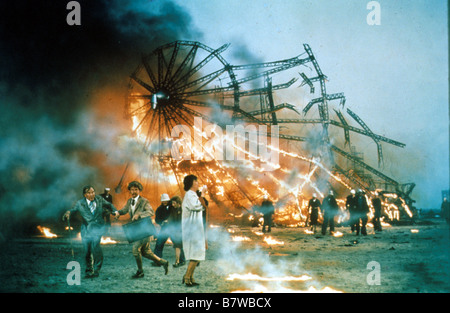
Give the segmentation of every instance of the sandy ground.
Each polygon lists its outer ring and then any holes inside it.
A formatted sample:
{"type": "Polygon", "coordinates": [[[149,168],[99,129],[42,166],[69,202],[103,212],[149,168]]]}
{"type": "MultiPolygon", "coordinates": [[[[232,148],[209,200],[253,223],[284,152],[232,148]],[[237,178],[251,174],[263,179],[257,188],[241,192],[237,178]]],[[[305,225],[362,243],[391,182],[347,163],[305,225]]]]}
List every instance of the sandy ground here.
{"type": "MultiPolygon", "coordinates": [[[[209,245],[206,260],[195,270],[195,279],[201,285],[189,289],[180,283],[187,267],[171,268],[167,277],[161,268],[151,266],[151,262],[144,259],[145,277],[138,280],[130,279],[136,268],[130,245],[124,240],[119,225],[112,229],[113,238],[120,241],[116,244],[103,246],[104,262],[100,277],[93,279],[84,278],[84,257],[80,240],[72,239],[75,258],[71,255],[70,241],[66,236],[53,239],[39,238],[19,239],[1,244],[0,272],[1,292],[49,293],[64,293],[80,292],[94,293],[107,292],[120,293],[124,292],[141,293],[228,293],[234,291],[296,292],[309,291],[337,291],[357,293],[390,292],[399,293],[450,292],[450,245],[448,225],[441,220],[429,220],[410,226],[399,226],[385,227],[381,233],[376,233],[369,227],[369,236],[355,236],[347,226],[336,229],[344,235],[340,237],[305,234],[305,228],[273,228],[270,237],[276,244],[270,245],[263,240],[268,235],[260,233],[260,228],[240,227],[230,225],[208,229],[209,245]],[[70,272],[66,265],[73,260],[80,262],[82,275],[80,285],[68,285],[66,279],[70,272]],[[230,280],[232,274],[248,274],[258,275],[259,280],[230,280]],[[367,265],[372,261],[378,262],[380,271],[367,265]],[[248,241],[234,242],[232,236],[240,236],[248,241]],[[289,276],[298,281],[282,281],[289,276]]],[[[171,245],[165,244],[164,257],[174,264],[174,250],[171,245]]]]}

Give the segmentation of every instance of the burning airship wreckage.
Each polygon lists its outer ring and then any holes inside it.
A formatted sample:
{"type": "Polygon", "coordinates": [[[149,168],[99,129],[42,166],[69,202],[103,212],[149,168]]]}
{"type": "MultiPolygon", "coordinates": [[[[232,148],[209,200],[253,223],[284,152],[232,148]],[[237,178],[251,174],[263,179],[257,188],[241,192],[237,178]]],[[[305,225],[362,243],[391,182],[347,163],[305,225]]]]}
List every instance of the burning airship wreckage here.
{"type": "MultiPolygon", "coordinates": [[[[157,199],[161,193],[182,194],[182,182],[185,175],[194,174],[207,189],[210,206],[208,212],[210,219],[222,222],[239,219],[244,222],[255,218],[254,211],[265,195],[275,203],[274,224],[293,227],[306,225],[308,201],[315,192],[321,199],[332,189],[342,210],[338,222],[344,222],[346,217],[345,198],[353,188],[364,190],[368,201],[377,192],[382,198],[384,222],[411,221],[414,217],[413,201],[410,196],[415,183],[402,184],[381,172],[383,165],[382,144],[403,148],[405,144],[377,134],[353,111],[345,107],[346,99],[343,93],[327,93],[328,78],[322,71],[309,45],[304,44],[304,53],[291,58],[277,61],[235,65],[229,64],[223,55],[229,44],[213,49],[199,42],[187,41],[176,41],[159,47],[148,55],[143,56],[140,64],[131,75],[126,102],[126,115],[132,121],[134,138],[127,138],[138,146],[143,158],[130,160],[115,191],[119,193],[126,181],[137,178],[148,186],[149,197],[157,199]],[[352,142],[363,143],[365,139],[375,143],[373,154],[377,156],[378,165],[369,165],[352,142]]],[[[364,151],[366,159],[369,151],[364,151]]]]}

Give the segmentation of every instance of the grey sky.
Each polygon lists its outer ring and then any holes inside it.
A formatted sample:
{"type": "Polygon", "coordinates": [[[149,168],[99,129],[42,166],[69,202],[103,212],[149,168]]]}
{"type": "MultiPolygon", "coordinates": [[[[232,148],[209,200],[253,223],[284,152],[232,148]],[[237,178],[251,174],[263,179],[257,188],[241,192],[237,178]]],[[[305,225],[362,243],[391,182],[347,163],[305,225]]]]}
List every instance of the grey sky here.
{"type": "MultiPolygon", "coordinates": [[[[411,196],[418,201],[417,206],[426,208],[440,206],[440,191],[449,187],[449,139],[447,2],[442,0],[415,1],[378,1],[381,9],[381,25],[369,26],[365,20],[370,11],[366,8],[368,1],[363,0],[343,1],[263,0],[193,0],[187,1],[175,0],[191,15],[193,26],[203,33],[202,43],[216,49],[226,43],[231,43],[230,52],[243,45],[257,58],[264,61],[278,60],[295,56],[303,52],[303,43],[308,43],[313,50],[323,71],[330,79],[326,89],[330,92],[344,92],[347,99],[346,106],[358,114],[374,132],[405,143],[407,148],[400,148],[383,144],[385,155],[385,166],[382,171],[403,183],[414,182],[418,185],[411,196]]],[[[376,155],[376,144],[360,147],[367,155],[376,155]]],[[[232,51],[225,55],[229,62],[233,64],[232,51]]]]}

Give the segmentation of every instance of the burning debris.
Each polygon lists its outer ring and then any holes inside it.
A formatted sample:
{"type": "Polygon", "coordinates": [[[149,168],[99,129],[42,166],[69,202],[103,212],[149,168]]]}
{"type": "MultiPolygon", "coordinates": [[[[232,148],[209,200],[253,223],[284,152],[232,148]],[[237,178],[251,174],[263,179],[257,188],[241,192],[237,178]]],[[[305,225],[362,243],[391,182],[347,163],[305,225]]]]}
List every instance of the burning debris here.
{"type": "MultiPolygon", "coordinates": [[[[246,232],[229,224],[261,226],[266,221],[260,203],[267,196],[275,205],[274,224],[284,227],[305,227],[310,217],[307,206],[312,193],[317,193],[321,202],[329,189],[336,193],[339,210],[335,218],[337,225],[345,225],[350,218],[344,199],[351,189],[363,189],[370,207],[370,218],[375,217],[374,192],[378,191],[382,207],[381,225],[385,227],[413,219],[415,215],[411,193],[415,185],[399,183],[380,171],[386,159],[383,149],[405,145],[380,135],[361,119],[362,113],[345,107],[347,100],[343,93],[330,93],[328,78],[319,67],[318,58],[306,44],[300,55],[289,59],[236,65],[225,58],[230,45],[212,48],[195,41],[176,41],[156,47],[175,38],[196,38],[198,34],[187,34],[191,28],[189,15],[172,2],[159,4],[158,12],[151,10],[144,1],[122,3],[115,1],[83,2],[83,27],[76,32],[68,32],[62,14],[65,4],[36,4],[37,10],[24,10],[24,1],[2,3],[6,28],[2,35],[5,48],[2,52],[4,81],[1,89],[5,105],[3,120],[7,124],[4,143],[3,178],[0,188],[5,216],[1,232],[14,234],[14,218],[29,220],[35,225],[69,207],[76,194],[72,189],[88,181],[99,184],[119,177],[116,191],[120,192],[124,184],[136,177],[143,180],[150,200],[157,199],[163,191],[172,195],[179,194],[182,177],[188,174],[197,174],[210,203],[206,218],[215,223],[207,231],[226,225],[229,239],[212,241],[210,256],[220,248],[225,257],[207,260],[201,267],[212,279],[199,290],[228,291],[214,288],[225,281],[241,285],[231,290],[258,292],[336,292],[335,288],[309,285],[317,276],[299,266],[290,267],[290,261],[303,261],[308,257],[294,257],[299,239],[309,243],[300,246],[316,253],[309,260],[320,261],[327,255],[309,244],[319,242],[343,243],[340,238],[308,236],[314,232],[283,229],[285,235],[281,237],[278,226],[272,234],[254,230],[246,232]],[[120,131],[113,114],[115,97],[122,92],[119,88],[105,96],[104,89],[115,89],[140,51],[156,48],[151,54],[143,56],[139,67],[131,76],[126,108],[133,134],[116,139],[120,131]],[[369,149],[363,158],[360,148],[365,138],[376,144],[373,161],[369,149]],[[216,263],[233,263],[222,277],[215,273],[216,263]],[[56,202],[53,193],[56,185],[61,192],[56,202]],[[232,250],[235,244],[244,252],[238,253],[232,250]],[[103,114],[99,128],[95,127],[98,117],[103,114]],[[116,143],[132,149],[117,149],[116,143]],[[102,114],[92,114],[92,110],[102,110],[102,114]],[[18,189],[24,194],[20,197],[15,196],[18,189]],[[110,157],[115,149],[120,156],[110,157]]],[[[2,267],[10,273],[1,276],[3,288],[9,288],[11,280],[20,287],[12,291],[73,291],[54,273],[61,273],[62,251],[68,250],[61,229],[38,226],[42,236],[31,241],[52,243],[44,245],[5,245],[2,267]],[[8,263],[21,263],[14,272],[8,263]],[[15,262],[19,256],[24,262],[15,262]]],[[[125,277],[121,257],[131,255],[124,245],[105,247],[106,256],[105,279],[92,283],[84,280],[81,291],[124,291],[114,278],[125,277]]],[[[66,229],[70,242],[80,240],[77,225],[66,229]]],[[[154,291],[158,284],[143,282],[134,291],[154,291]]],[[[431,237],[426,229],[411,229],[412,237],[431,237]]],[[[106,245],[119,244],[119,238],[103,236],[100,243],[106,245]]],[[[179,291],[174,284],[161,284],[164,292],[179,291]]],[[[400,243],[390,243],[401,254],[400,243]]],[[[334,231],[333,236],[342,238],[344,232],[334,231]]],[[[362,238],[358,247],[347,248],[354,251],[365,244],[362,238]]],[[[170,277],[179,283],[179,272],[170,277]]],[[[319,223],[325,219],[323,212],[319,212],[319,223]]],[[[367,251],[358,250],[358,254],[368,255],[367,251]]],[[[75,252],[82,249],[78,241],[75,252]]],[[[397,259],[409,260],[404,254],[397,259]]]]}
{"type": "Polygon", "coordinates": [[[299,263],[294,261],[292,264],[288,259],[282,260],[278,258],[294,256],[297,254],[283,253],[278,248],[284,249],[285,243],[276,236],[268,236],[253,229],[246,227],[243,228],[232,225],[227,228],[215,227],[209,235],[212,242],[217,242],[219,247],[221,256],[216,260],[221,273],[230,284],[231,292],[236,293],[257,292],[255,293],[270,292],[287,292],[291,293],[314,292],[341,292],[330,287],[323,287],[314,279],[313,275],[300,268],[299,263]],[[230,240],[223,240],[229,236],[230,240]],[[233,228],[233,233],[228,231],[233,228]]]}
{"type": "Polygon", "coordinates": [[[266,237],[264,237],[263,241],[265,242],[269,245],[284,245],[284,242],[283,241],[279,241],[270,236],[266,237]]]}
{"type": "Polygon", "coordinates": [[[372,200],[378,192],[382,205],[382,218],[390,223],[414,219],[414,201],[409,197],[415,184],[400,184],[364,161],[351,142],[350,134],[357,134],[374,141],[377,145],[378,167],[383,164],[382,143],[404,148],[403,143],[375,134],[356,113],[347,108],[346,112],[361,128],[351,126],[338,106],[331,111],[331,104],[338,100],[341,108],[345,107],[346,99],[343,93],[329,94],[326,89],[328,78],[323,73],[313,52],[307,44],[303,45],[305,52],[296,57],[278,61],[239,65],[230,65],[222,55],[229,45],[213,49],[199,42],[176,41],[160,47],[141,59],[141,63],[131,75],[126,111],[131,121],[134,137],[128,139],[141,146],[139,160],[130,160],[133,166],[126,165],[117,190],[126,177],[138,174],[144,177],[147,185],[154,186],[153,190],[167,192],[175,194],[180,193],[182,177],[191,173],[196,175],[212,202],[208,213],[210,219],[233,223],[237,220],[257,224],[262,222],[262,214],[258,210],[263,197],[268,197],[275,205],[274,223],[286,227],[306,226],[309,215],[307,205],[312,193],[317,193],[321,200],[329,189],[335,192],[339,208],[336,223],[342,224],[348,221],[349,214],[345,204],[345,198],[353,187],[364,191],[370,207],[370,218],[374,216],[372,200]],[[344,148],[339,147],[338,129],[344,130],[344,148]],[[292,89],[300,78],[299,87],[308,87],[309,93],[302,89],[292,89]],[[312,118],[313,107],[317,107],[319,117],[312,118]],[[290,99],[278,104],[277,99],[290,99]],[[338,119],[333,119],[333,111],[338,119]]]}
{"type": "Polygon", "coordinates": [[[225,279],[230,281],[237,280],[255,281],[270,282],[291,281],[300,281],[304,282],[305,281],[310,280],[313,278],[311,276],[304,274],[298,277],[293,276],[273,277],[262,277],[258,275],[250,273],[244,274],[238,274],[234,273],[236,274],[231,274],[225,279]]]}
{"type": "MultiPolygon", "coordinates": [[[[50,228],[49,227],[45,227],[38,225],[37,228],[41,233],[44,238],[52,239],[54,238],[58,238],[58,235],[54,234],[50,228]]],[[[101,239],[100,244],[106,245],[109,244],[117,244],[118,242],[119,241],[113,239],[110,237],[102,236],[101,239]]],[[[74,239],[78,241],[81,241],[81,234],[79,231],[78,233],[74,239]]],[[[68,230],[72,231],[74,229],[71,225],[69,230],[69,226],[66,226],[65,230],[70,231],[68,230]]],[[[69,238],[70,241],[73,238],[69,238]]]]}
{"type": "MultiPolygon", "coordinates": [[[[337,292],[333,288],[312,286],[313,277],[297,268],[288,269],[276,263],[277,257],[290,257],[282,251],[289,243],[263,231],[244,233],[236,225],[260,226],[273,223],[285,227],[305,227],[310,222],[309,199],[314,192],[321,201],[331,191],[335,193],[338,210],[334,218],[337,225],[344,225],[350,217],[345,198],[352,188],[359,188],[369,206],[371,219],[377,213],[372,199],[379,198],[383,209],[381,221],[385,225],[404,219],[412,219],[414,215],[409,196],[415,185],[401,185],[364,162],[350,143],[350,131],[376,140],[379,164],[383,163],[380,141],[399,146],[404,145],[373,133],[353,111],[346,111],[363,129],[349,126],[341,111],[334,109],[340,122],[334,121],[328,111],[328,106],[337,99],[344,108],[345,98],[343,94],[326,94],[325,79],[309,46],[304,44],[305,53],[297,57],[280,61],[233,66],[228,63],[222,56],[228,45],[215,50],[197,42],[178,41],[158,48],[152,54],[142,58],[142,63],[131,76],[126,110],[132,125],[132,136],[119,138],[120,145],[133,152],[124,168],[121,178],[115,190],[120,193],[124,182],[137,175],[141,177],[146,190],[150,190],[148,197],[158,199],[162,190],[169,194],[180,194],[182,179],[189,174],[195,174],[211,202],[206,214],[210,224],[209,240],[215,241],[211,233],[222,228],[216,224],[227,224],[225,241],[222,233],[219,240],[223,245],[221,253],[232,257],[231,264],[222,265],[228,281],[244,283],[248,289],[237,291],[270,292],[337,292]],[[297,87],[310,86],[310,93],[306,106],[290,88],[301,78],[303,82],[297,87]],[[345,138],[344,148],[338,148],[339,140],[330,125],[344,130],[345,138]],[[270,215],[260,203],[264,200],[273,204],[274,210],[270,215]],[[311,118],[308,113],[314,105],[319,108],[319,118],[311,118]],[[256,246],[247,250],[245,256],[236,251],[239,246],[256,246]],[[297,70],[303,69],[312,66],[309,75],[297,70]],[[320,94],[316,94],[313,85],[320,84],[320,94]],[[269,253],[261,253],[261,249],[271,249],[269,253]],[[277,99],[286,99],[284,103],[276,103],[277,99]]],[[[102,237],[100,243],[105,246],[120,243],[114,237],[102,237]]],[[[47,238],[58,237],[48,229],[41,228],[47,238]]],[[[326,212],[319,212],[317,217],[320,223],[326,218],[326,212]]],[[[332,237],[344,237],[342,232],[331,230],[332,237]]],[[[305,234],[315,234],[306,229],[305,234]]]]}
{"type": "Polygon", "coordinates": [[[109,237],[102,237],[100,243],[101,244],[115,244],[118,242],[114,240],[109,237]]]}
{"type": "Polygon", "coordinates": [[[232,235],[231,240],[237,242],[247,241],[251,241],[252,240],[248,237],[244,236],[233,236],[232,235]]]}
{"type": "Polygon", "coordinates": [[[51,232],[50,228],[46,227],[43,227],[39,225],[40,226],[37,226],[38,229],[42,234],[45,238],[54,238],[58,237],[57,235],[51,232]]]}
{"type": "Polygon", "coordinates": [[[254,287],[254,289],[250,290],[237,290],[232,292],[235,293],[342,293],[342,291],[339,291],[334,289],[330,287],[325,287],[321,289],[317,289],[316,287],[312,286],[308,287],[307,290],[302,291],[300,290],[295,290],[288,288],[283,288],[275,290],[271,290],[271,289],[261,285],[259,285],[254,287]]]}

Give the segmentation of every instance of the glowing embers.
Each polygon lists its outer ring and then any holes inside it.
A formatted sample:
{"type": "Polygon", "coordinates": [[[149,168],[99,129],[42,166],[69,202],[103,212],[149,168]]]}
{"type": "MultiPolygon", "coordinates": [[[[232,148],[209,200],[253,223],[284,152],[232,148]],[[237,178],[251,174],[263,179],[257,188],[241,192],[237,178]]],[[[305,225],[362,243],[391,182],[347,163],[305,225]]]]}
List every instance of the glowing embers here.
{"type": "Polygon", "coordinates": [[[104,244],[115,244],[118,242],[114,240],[109,237],[102,237],[101,240],[101,242],[99,243],[104,244]]]}
{"type": "Polygon", "coordinates": [[[224,281],[228,286],[229,290],[234,293],[315,293],[342,292],[331,287],[324,287],[309,273],[300,268],[297,253],[287,253],[286,249],[293,248],[288,239],[286,243],[282,235],[283,231],[274,230],[275,233],[270,235],[254,228],[250,229],[246,227],[242,228],[235,225],[228,225],[223,233],[232,241],[238,241],[228,247],[226,242],[221,241],[221,246],[224,250],[222,254],[226,257],[218,262],[224,273],[224,281]]]}
{"type": "Polygon", "coordinates": [[[42,234],[45,238],[56,238],[57,236],[56,234],[52,233],[50,229],[46,227],[43,227],[39,225],[40,226],[37,226],[38,229],[42,234]]]}
{"type": "Polygon", "coordinates": [[[234,273],[227,276],[226,280],[231,281],[238,280],[251,281],[272,282],[294,281],[300,281],[304,282],[305,281],[310,280],[313,278],[311,276],[304,274],[300,276],[291,276],[269,277],[263,277],[259,275],[251,273],[243,274],[234,273]]]}
{"type": "Polygon", "coordinates": [[[231,236],[231,240],[237,242],[252,241],[249,237],[243,236],[231,236]]]}
{"type": "MultiPolygon", "coordinates": [[[[304,227],[308,218],[308,202],[311,192],[316,193],[321,201],[328,190],[323,190],[317,182],[318,177],[325,175],[338,185],[333,187],[339,190],[336,195],[339,208],[336,224],[346,223],[350,215],[346,207],[345,197],[351,188],[340,176],[327,169],[320,157],[306,157],[298,153],[291,152],[289,146],[284,149],[270,145],[266,145],[267,152],[278,154],[286,158],[275,167],[267,160],[246,150],[247,145],[254,144],[251,138],[238,133],[236,140],[232,140],[229,136],[225,136],[218,131],[220,127],[207,121],[207,127],[203,129],[200,117],[194,117],[194,124],[191,129],[187,126],[181,129],[178,139],[162,136],[159,142],[155,143],[155,149],[147,149],[148,153],[166,151],[165,146],[173,148],[178,145],[187,151],[190,158],[181,160],[173,159],[168,155],[157,159],[151,158],[152,164],[145,162],[135,167],[136,172],[145,176],[146,168],[155,176],[149,177],[151,181],[162,180],[167,181],[168,185],[177,186],[189,171],[194,171],[198,177],[200,182],[208,186],[208,190],[205,194],[214,200],[210,202],[212,208],[211,212],[221,205],[226,206],[232,209],[225,218],[234,221],[245,213],[243,209],[250,210],[250,215],[244,214],[245,218],[255,226],[263,225],[262,214],[256,210],[263,196],[267,196],[275,205],[275,213],[272,220],[278,225],[289,227],[304,227]],[[221,158],[216,158],[208,143],[218,143],[222,146],[228,145],[234,157],[239,151],[244,157],[240,162],[225,161],[221,158]],[[290,164],[295,160],[300,161],[294,172],[290,164]],[[273,170],[269,171],[263,171],[261,166],[267,164],[273,170]],[[247,144],[242,147],[235,143],[238,138],[247,144]],[[165,163],[158,167],[157,162],[165,163]],[[160,174],[154,173],[160,170],[160,174]]],[[[407,218],[412,218],[411,210],[404,200],[395,193],[391,192],[385,192],[380,195],[382,202],[382,213],[389,221],[400,220],[402,214],[407,218]]],[[[132,117],[134,136],[137,141],[149,140],[148,135],[142,131],[142,120],[136,116],[146,113],[138,110],[132,117]]],[[[371,203],[371,192],[367,193],[366,198],[371,212],[369,218],[374,217],[374,209],[371,203]]],[[[146,104],[141,99],[137,99],[131,104],[131,108],[140,108],[146,104]]],[[[151,141],[150,146],[155,142],[151,141]]]]}
{"type": "MultiPolygon", "coordinates": [[[[345,147],[350,141],[345,120],[340,111],[335,110],[341,122],[329,118],[328,106],[332,100],[341,100],[340,105],[344,107],[345,101],[344,93],[326,94],[324,85],[327,81],[322,74],[310,47],[305,43],[304,48],[309,57],[302,59],[298,57],[272,62],[248,64],[240,66],[229,65],[221,54],[228,48],[229,44],[213,49],[199,42],[189,41],[176,41],[156,48],[152,53],[142,57],[142,62],[130,76],[127,99],[126,112],[132,122],[133,140],[145,143],[144,157],[156,155],[163,166],[132,160],[140,166],[132,166],[128,176],[146,178],[149,185],[165,183],[167,189],[179,187],[186,173],[195,173],[201,183],[208,185],[210,204],[209,214],[216,215],[231,211],[234,215],[219,218],[235,221],[241,212],[258,206],[262,197],[267,196],[274,202],[276,211],[273,217],[275,224],[287,227],[306,227],[308,217],[307,202],[313,192],[322,200],[329,187],[322,184],[325,180],[341,199],[337,199],[340,207],[337,224],[341,224],[348,220],[349,215],[345,207],[345,198],[353,185],[366,186],[373,181],[372,173],[383,179],[379,183],[393,181],[361,160],[353,157],[356,150],[349,153],[341,150],[332,143],[339,142],[328,130],[328,124],[346,128],[345,147]],[[292,74],[299,74],[304,79],[299,87],[309,84],[310,100],[308,104],[299,102],[294,89],[288,90],[299,77],[284,82],[292,74]],[[292,68],[313,62],[319,82],[292,68]],[[318,105],[320,118],[303,118],[313,105],[318,105]],[[277,126],[283,123],[322,125],[322,130],[301,125],[277,126]],[[352,161],[344,166],[340,157],[336,157],[335,152],[352,161]],[[362,168],[372,172],[359,175],[362,168]],[[321,84],[319,96],[316,82],[321,84]],[[305,104],[302,114],[299,110],[305,104]],[[288,102],[278,103],[281,99],[288,102]]],[[[394,192],[386,190],[382,205],[390,221],[412,217],[413,207],[394,192]]],[[[358,133],[375,138],[358,116],[351,111],[346,110],[364,129],[358,129],[358,133]]],[[[377,140],[385,141],[403,148],[404,144],[377,135],[376,140],[380,160],[381,149],[377,140]]],[[[255,214],[253,226],[258,224],[259,216],[255,214]]]]}
{"type": "Polygon", "coordinates": [[[264,237],[263,241],[269,245],[284,245],[284,242],[282,241],[277,240],[270,236],[265,236],[267,237],[264,237]]]}
{"type": "MultiPolygon", "coordinates": [[[[119,242],[115,240],[110,237],[104,237],[102,236],[99,244],[106,245],[118,244],[119,242]]],[[[78,241],[81,241],[82,239],[81,234],[79,231],[77,235],[74,239],[78,241]]]]}
{"type": "Polygon", "coordinates": [[[244,283],[247,285],[246,289],[237,289],[231,292],[234,293],[341,293],[343,292],[327,286],[320,288],[311,285],[306,288],[305,283],[310,283],[313,279],[310,275],[304,274],[297,276],[288,275],[282,276],[263,276],[250,272],[245,274],[234,273],[227,276],[226,280],[232,282],[236,281],[244,283]]]}
{"type": "Polygon", "coordinates": [[[299,290],[283,287],[278,288],[274,289],[269,288],[262,285],[258,285],[254,287],[254,288],[246,290],[236,290],[231,292],[234,293],[343,293],[343,292],[332,288],[327,286],[320,289],[317,288],[313,286],[308,287],[306,290],[299,290]]]}
{"type": "MultiPolygon", "coordinates": [[[[144,108],[145,110],[146,105],[144,101],[141,99],[134,99],[136,100],[132,102],[131,107],[133,111],[142,111],[137,114],[132,116],[131,118],[132,124],[132,130],[136,137],[136,138],[142,142],[146,142],[146,136],[143,130],[142,119],[143,115],[144,117],[146,113],[142,108],[144,108]]],[[[139,96],[139,94],[134,94],[134,96],[139,96]]]]}
{"type": "Polygon", "coordinates": [[[253,239],[246,235],[241,234],[237,234],[242,231],[238,228],[234,226],[227,228],[227,232],[231,234],[230,239],[231,241],[238,242],[251,242],[253,241],[258,244],[262,243],[266,244],[270,246],[283,245],[285,244],[284,241],[281,241],[274,238],[275,237],[265,235],[264,233],[256,230],[251,231],[254,235],[259,236],[253,239]],[[258,237],[263,237],[262,240],[258,237]]]}
{"type": "Polygon", "coordinates": [[[391,224],[387,223],[388,222],[381,221],[381,226],[384,227],[391,227],[391,224]]]}

